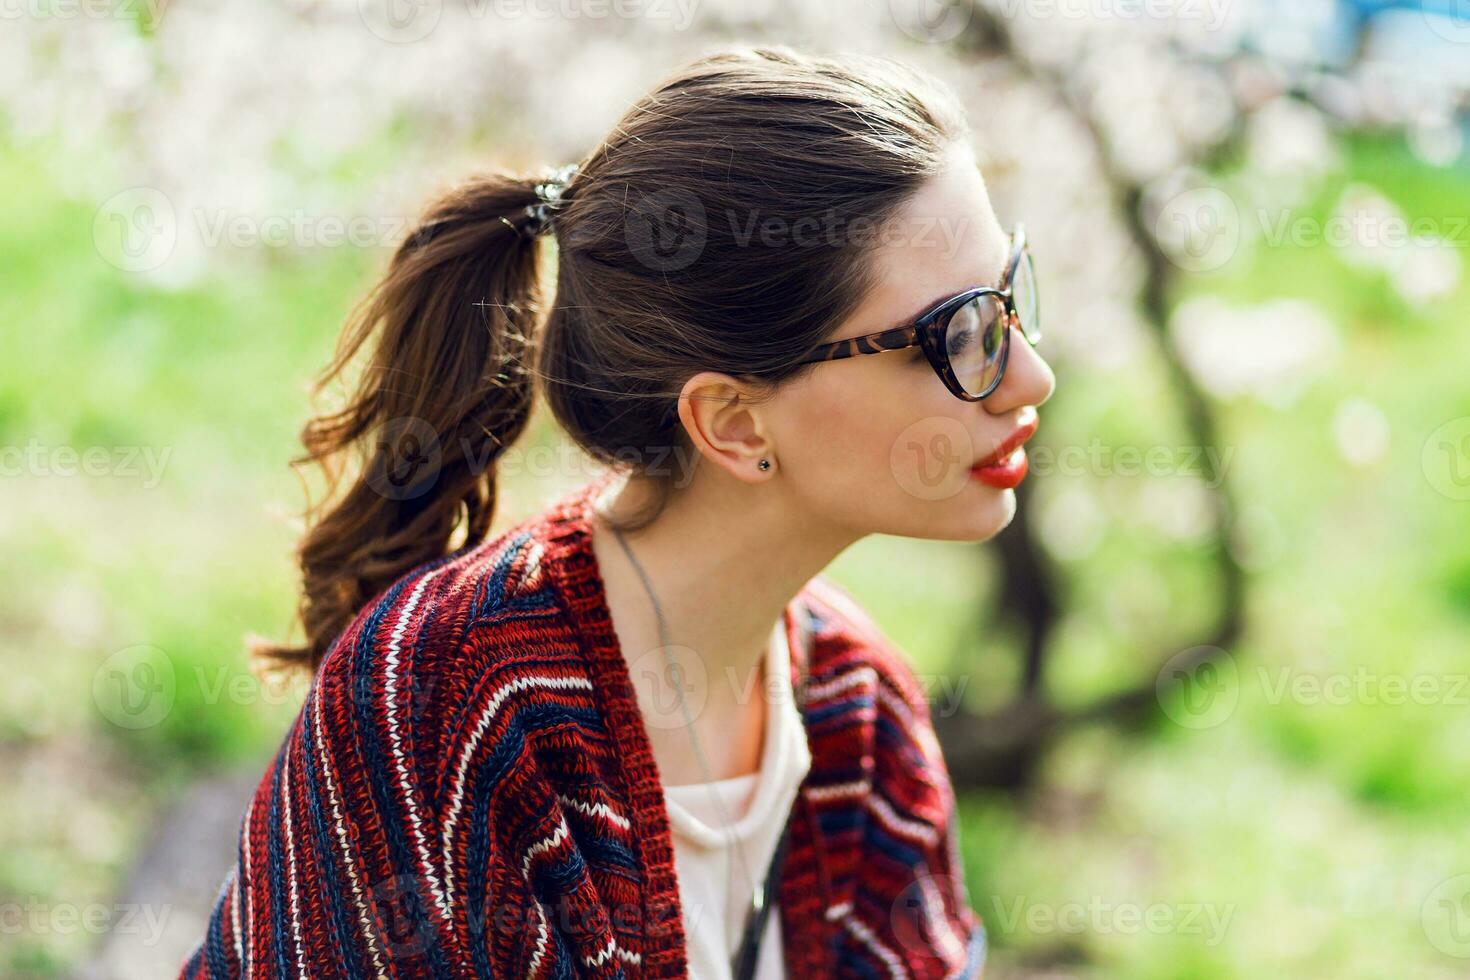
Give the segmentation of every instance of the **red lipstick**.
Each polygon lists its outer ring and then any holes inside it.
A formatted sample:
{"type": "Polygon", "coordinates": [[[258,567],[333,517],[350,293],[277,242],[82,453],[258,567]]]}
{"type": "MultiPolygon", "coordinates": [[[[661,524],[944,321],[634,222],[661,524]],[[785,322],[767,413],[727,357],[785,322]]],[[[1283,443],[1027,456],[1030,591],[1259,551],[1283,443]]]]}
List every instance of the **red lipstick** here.
{"type": "Polygon", "coordinates": [[[1029,468],[1029,460],[1022,445],[1033,436],[1039,425],[1039,418],[1034,408],[1022,412],[1022,419],[1017,428],[1001,442],[990,455],[973,465],[970,471],[972,478],[998,489],[1013,489],[1023,481],[1029,468]]]}

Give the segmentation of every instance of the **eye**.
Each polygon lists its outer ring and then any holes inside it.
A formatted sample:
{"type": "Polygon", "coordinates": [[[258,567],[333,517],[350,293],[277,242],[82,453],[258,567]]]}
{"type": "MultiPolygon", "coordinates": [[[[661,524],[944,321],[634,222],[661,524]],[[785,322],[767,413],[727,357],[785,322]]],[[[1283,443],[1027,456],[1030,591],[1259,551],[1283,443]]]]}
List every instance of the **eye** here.
{"type": "Polygon", "coordinates": [[[947,351],[952,358],[959,358],[974,343],[974,332],[968,323],[962,324],[952,324],[946,336],[947,351]]]}

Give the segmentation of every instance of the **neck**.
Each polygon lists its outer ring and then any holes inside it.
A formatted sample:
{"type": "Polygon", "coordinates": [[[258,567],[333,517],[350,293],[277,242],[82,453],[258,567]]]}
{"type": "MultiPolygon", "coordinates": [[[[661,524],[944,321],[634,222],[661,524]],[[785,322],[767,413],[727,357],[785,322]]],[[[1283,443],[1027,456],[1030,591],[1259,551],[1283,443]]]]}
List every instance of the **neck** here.
{"type": "MultiPolygon", "coordinates": [[[[663,614],[669,645],[684,654],[673,658],[684,674],[685,696],[700,729],[721,733],[739,725],[738,719],[749,714],[751,693],[762,694],[760,667],[772,629],[796,593],[859,536],[813,516],[792,499],[778,479],[749,485],[711,467],[702,467],[687,485],[676,490],[658,518],[643,528],[623,532],[624,540],[649,580],[663,614]]],[[[615,479],[592,504],[593,545],[617,633],[641,696],[676,705],[677,695],[646,689],[651,671],[657,684],[665,673],[662,660],[651,656],[660,646],[658,622],[646,587],[606,521],[637,514],[650,498],[650,487],[639,479],[615,479]]],[[[727,756],[725,770],[747,771],[737,759],[727,756]]],[[[665,718],[683,717],[671,708],[665,718]]]]}

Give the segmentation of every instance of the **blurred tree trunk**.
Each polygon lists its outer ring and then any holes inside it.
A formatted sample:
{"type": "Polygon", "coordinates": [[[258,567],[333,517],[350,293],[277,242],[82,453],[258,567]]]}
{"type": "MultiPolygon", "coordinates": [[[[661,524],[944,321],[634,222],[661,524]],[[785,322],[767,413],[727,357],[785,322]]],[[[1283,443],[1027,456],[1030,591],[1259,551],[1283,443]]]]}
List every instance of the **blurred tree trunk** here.
{"type": "MultiPolygon", "coordinates": [[[[1160,652],[1148,661],[1155,665],[1133,685],[1080,708],[1058,709],[1048,698],[1045,682],[1046,659],[1059,611],[1056,573],[1040,545],[1028,485],[1021,484],[1017,520],[994,540],[1002,570],[998,610],[986,610],[984,603],[975,603],[989,622],[996,617],[1019,625],[1024,638],[1019,683],[1014,699],[1003,708],[981,714],[960,705],[953,713],[933,719],[957,788],[985,786],[1018,789],[1030,784],[1045,748],[1061,732],[1082,723],[1136,724],[1157,708],[1158,672],[1183,648],[1197,651],[1190,663],[1177,665],[1189,670],[1236,642],[1244,624],[1244,572],[1228,545],[1234,517],[1231,487],[1215,466],[1216,454],[1206,451],[1202,478],[1212,497],[1211,557],[1216,565],[1221,606],[1214,628],[1196,643],[1160,652]]],[[[1218,448],[1217,426],[1209,401],[1168,341],[1169,293],[1175,269],[1146,224],[1142,211],[1143,186],[1129,180],[1114,159],[1100,121],[1092,116],[1064,75],[1032,63],[1016,45],[1004,20],[976,5],[967,28],[955,42],[962,51],[1008,58],[1031,80],[1047,87],[1090,134],[1109,187],[1136,247],[1144,257],[1146,273],[1138,302],[1155,338],[1193,446],[1218,448]]],[[[1207,166],[1237,147],[1243,131],[1238,119],[1234,132],[1201,163],[1207,166]]],[[[973,661],[967,644],[955,654],[955,666],[973,661]]],[[[965,630],[963,636],[978,635],[978,630],[965,630]]]]}

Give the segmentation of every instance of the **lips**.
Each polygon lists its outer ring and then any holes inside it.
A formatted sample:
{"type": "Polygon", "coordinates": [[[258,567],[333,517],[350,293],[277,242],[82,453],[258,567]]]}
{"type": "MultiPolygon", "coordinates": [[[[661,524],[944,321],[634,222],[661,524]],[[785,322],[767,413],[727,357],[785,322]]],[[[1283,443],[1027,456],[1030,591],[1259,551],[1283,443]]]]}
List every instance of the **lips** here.
{"type": "Polygon", "coordinates": [[[1010,490],[1016,488],[1024,480],[1029,468],[1029,459],[1022,445],[1037,431],[1038,417],[1034,408],[1029,408],[1022,413],[1021,424],[997,446],[989,456],[972,466],[970,473],[972,479],[999,490],[1010,490]]]}

